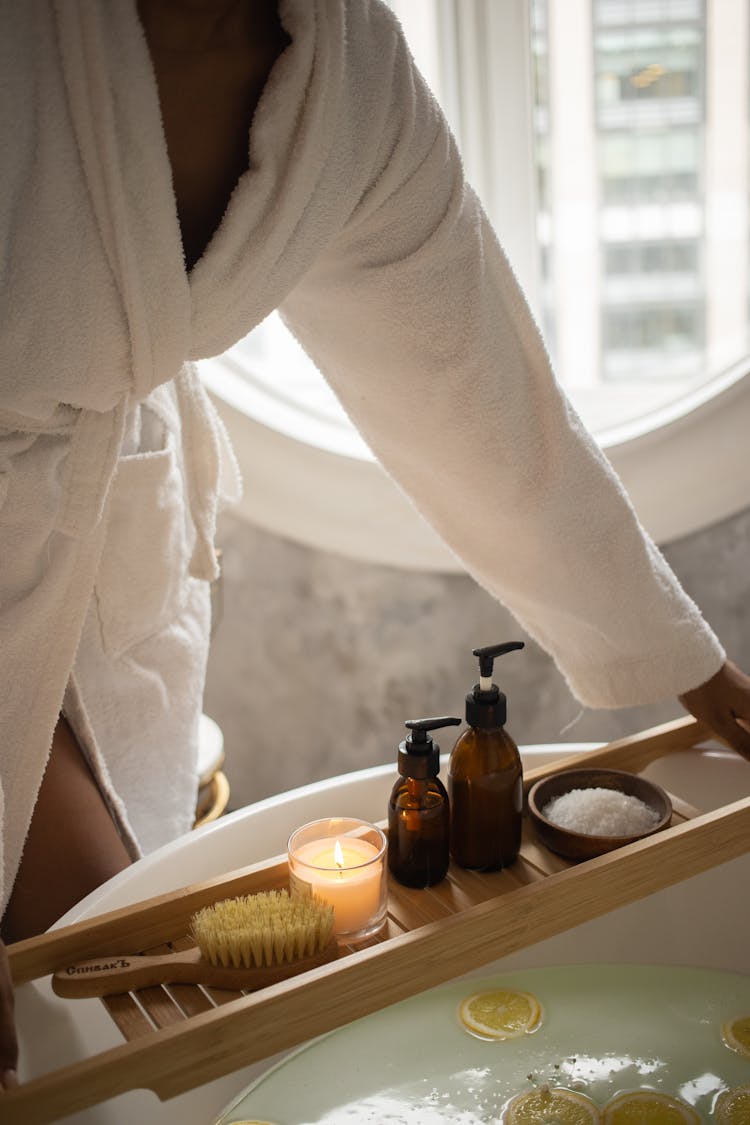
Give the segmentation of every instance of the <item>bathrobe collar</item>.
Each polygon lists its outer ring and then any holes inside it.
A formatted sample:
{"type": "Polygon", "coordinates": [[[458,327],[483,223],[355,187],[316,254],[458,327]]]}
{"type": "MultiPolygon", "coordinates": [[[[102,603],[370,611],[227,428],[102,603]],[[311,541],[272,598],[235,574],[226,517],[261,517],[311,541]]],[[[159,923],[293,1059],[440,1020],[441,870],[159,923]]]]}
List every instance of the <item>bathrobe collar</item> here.
{"type": "Polygon", "coordinates": [[[178,372],[184,361],[218,354],[230,347],[278,306],[288,290],[290,246],[335,139],[338,95],[341,83],[343,16],[339,5],[288,0],[280,5],[280,19],[292,41],[275,64],[256,111],[249,136],[249,168],[237,184],[218,229],[189,275],[186,269],[156,80],[135,0],[103,6],[96,0],[73,4],[57,0],[56,16],[69,108],[104,256],[116,284],[131,341],[131,391],[138,400],[178,372]]]}
{"type": "MultiPolygon", "coordinates": [[[[86,0],[74,4],[57,0],[56,13],[61,58],[70,115],[103,255],[116,288],[130,343],[130,370],[120,382],[120,389],[142,400],[159,384],[176,375],[186,357],[190,334],[190,292],[183,265],[181,239],[171,182],[171,175],[155,85],[134,2],[107,4],[86,0]]],[[[116,317],[102,309],[104,331],[116,317]]]]}
{"type": "Polygon", "coordinates": [[[222,221],[206,251],[190,273],[192,305],[192,358],[197,359],[223,352],[277,308],[308,261],[296,262],[299,227],[316,221],[315,191],[336,139],[344,66],[344,14],[340,5],[318,0],[285,0],[279,6],[280,21],[292,41],[274,65],[253,118],[249,138],[249,168],[237,184],[222,221]]]}

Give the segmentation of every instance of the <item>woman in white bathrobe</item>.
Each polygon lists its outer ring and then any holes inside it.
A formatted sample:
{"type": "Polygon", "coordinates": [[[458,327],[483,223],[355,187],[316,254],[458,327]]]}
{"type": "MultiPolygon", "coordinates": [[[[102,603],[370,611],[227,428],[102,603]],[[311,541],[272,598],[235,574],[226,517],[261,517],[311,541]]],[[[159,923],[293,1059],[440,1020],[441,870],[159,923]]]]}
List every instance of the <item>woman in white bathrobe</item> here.
{"type": "MultiPolygon", "coordinates": [[[[679,695],[686,707],[749,758],[750,682],[734,665],[641,528],[621,487],[554,382],[542,344],[496,240],[469,188],[443,118],[412,64],[396,21],[378,0],[172,0],[71,1],[0,4],[0,65],[7,93],[0,103],[2,150],[14,155],[3,175],[0,215],[4,242],[0,335],[0,660],[4,689],[0,725],[1,900],[4,939],[16,940],[46,928],[80,897],[145,851],[190,828],[196,786],[195,755],[208,636],[208,582],[216,573],[212,541],[218,496],[233,474],[232,455],[190,362],[232,346],[276,307],[324,372],[373,450],[478,580],[505,604],[553,656],[577,697],[589,706],[616,707],[679,695]]],[[[12,995],[0,946],[0,1087],[15,1081],[12,995]]]]}

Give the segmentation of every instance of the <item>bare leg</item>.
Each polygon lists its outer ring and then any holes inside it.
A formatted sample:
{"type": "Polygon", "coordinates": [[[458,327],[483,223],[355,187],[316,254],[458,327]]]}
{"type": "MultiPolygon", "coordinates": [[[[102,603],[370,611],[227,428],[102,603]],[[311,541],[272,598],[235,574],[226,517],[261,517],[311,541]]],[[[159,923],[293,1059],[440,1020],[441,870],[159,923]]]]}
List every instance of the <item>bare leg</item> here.
{"type": "Polygon", "coordinates": [[[41,933],[92,890],[129,865],[131,860],[87,763],[65,719],[60,717],[54,734],[50,756],[34,811],[17,878],[2,925],[2,937],[8,943],[41,933]]]}

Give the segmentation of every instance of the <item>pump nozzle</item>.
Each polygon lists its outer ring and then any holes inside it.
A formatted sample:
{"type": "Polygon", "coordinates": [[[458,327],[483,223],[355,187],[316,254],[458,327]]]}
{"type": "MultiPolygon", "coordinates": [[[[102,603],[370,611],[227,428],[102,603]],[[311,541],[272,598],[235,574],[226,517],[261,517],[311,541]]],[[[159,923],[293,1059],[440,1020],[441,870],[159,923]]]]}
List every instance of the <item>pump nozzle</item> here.
{"type": "Polygon", "coordinates": [[[399,747],[398,762],[399,774],[416,778],[435,777],[439,771],[439,747],[429,735],[430,731],[447,726],[461,724],[461,719],[444,715],[443,717],[406,721],[405,725],[411,732],[399,747]]]}
{"type": "Polygon", "coordinates": [[[524,648],[524,642],[507,642],[491,646],[474,649],[472,654],[479,658],[480,677],[491,679],[493,670],[494,658],[512,651],[524,648]]]}
{"type": "Polygon", "coordinates": [[[498,656],[524,648],[524,642],[508,642],[472,650],[474,655],[479,658],[480,681],[466,698],[466,718],[471,726],[488,727],[505,724],[506,715],[506,698],[492,681],[494,659],[498,656]]]}
{"type": "Polygon", "coordinates": [[[451,725],[459,725],[461,721],[459,718],[445,716],[441,717],[406,721],[404,725],[412,732],[405,740],[412,746],[427,745],[432,742],[427,732],[451,725]]]}

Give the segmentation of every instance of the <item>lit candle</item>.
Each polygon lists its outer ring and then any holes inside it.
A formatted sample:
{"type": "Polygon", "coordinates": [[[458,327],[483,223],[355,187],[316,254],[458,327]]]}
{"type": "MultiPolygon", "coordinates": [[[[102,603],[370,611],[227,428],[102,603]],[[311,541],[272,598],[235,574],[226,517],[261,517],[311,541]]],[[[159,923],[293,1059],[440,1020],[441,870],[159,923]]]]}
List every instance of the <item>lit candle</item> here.
{"type": "Polygon", "coordinates": [[[292,892],[318,896],[334,907],[334,933],[339,937],[354,940],[373,932],[381,926],[385,916],[385,838],[378,828],[361,822],[337,818],[308,825],[294,833],[289,842],[290,887],[292,892]]]}

